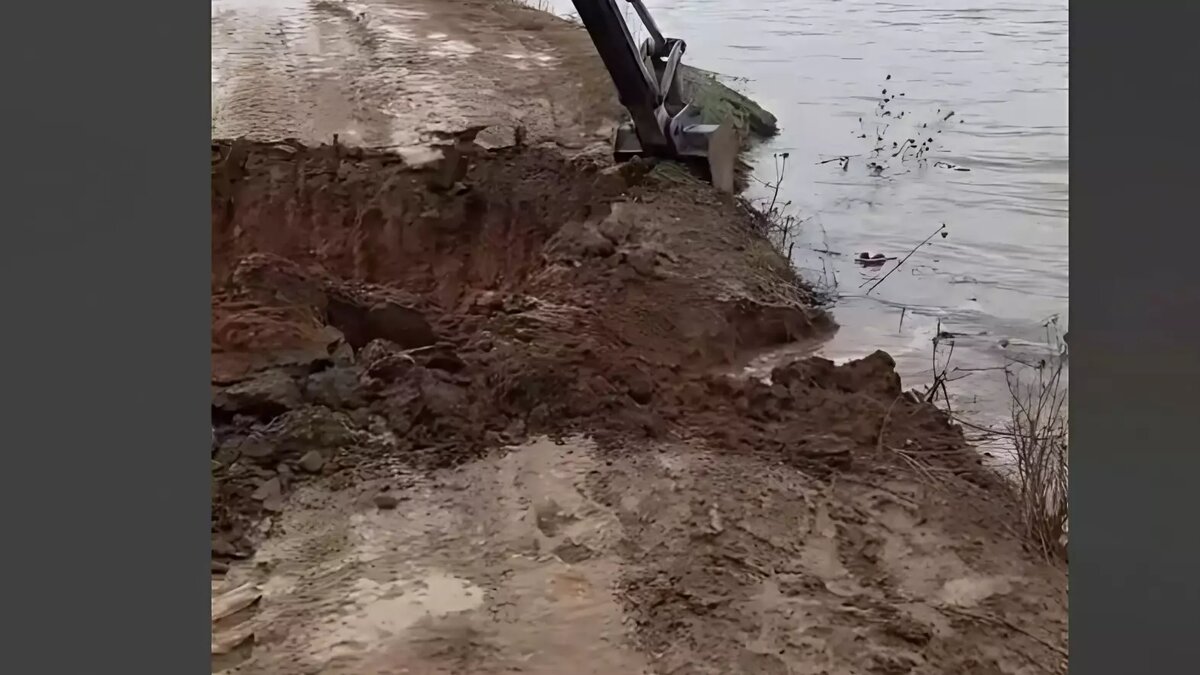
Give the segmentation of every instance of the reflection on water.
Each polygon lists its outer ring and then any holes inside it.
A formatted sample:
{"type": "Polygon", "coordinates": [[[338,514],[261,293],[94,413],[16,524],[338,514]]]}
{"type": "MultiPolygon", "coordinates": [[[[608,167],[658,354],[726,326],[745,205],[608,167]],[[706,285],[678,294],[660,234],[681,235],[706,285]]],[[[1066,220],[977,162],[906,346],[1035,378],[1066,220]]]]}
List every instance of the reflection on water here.
{"type": "MultiPolygon", "coordinates": [[[[738,86],[780,117],[781,135],[757,151],[757,178],[775,182],[774,153],[790,153],[780,196],[805,222],[793,256],[811,280],[836,285],[841,298],[834,312],[843,329],[822,351],[832,358],[853,357],[881,347],[893,355],[910,385],[931,376],[932,339],[939,329],[958,334],[952,364],[970,369],[1002,365],[1011,353],[1034,362],[1047,353],[1045,319],[1060,314],[1060,329],[1066,331],[1068,295],[1068,9],[1066,0],[708,0],[647,0],[663,32],[686,39],[690,64],[746,79],[738,86]],[[874,144],[879,100],[890,96],[885,141],[924,136],[936,139],[931,157],[970,170],[953,171],[892,162],[882,176],[874,177],[866,162],[874,144]],[[850,259],[863,250],[902,258],[944,222],[950,236],[936,239],[867,296],[863,283],[879,271],[859,267],[850,259]],[[844,172],[840,162],[819,163],[840,156],[852,156],[844,172]]],[[[959,404],[985,417],[1007,414],[1008,400],[1002,375],[995,371],[977,371],[951,386],[961,394],[959,404]]],[[[573,13],[570,0],[553,0],[555,11],[573,13]]]]}

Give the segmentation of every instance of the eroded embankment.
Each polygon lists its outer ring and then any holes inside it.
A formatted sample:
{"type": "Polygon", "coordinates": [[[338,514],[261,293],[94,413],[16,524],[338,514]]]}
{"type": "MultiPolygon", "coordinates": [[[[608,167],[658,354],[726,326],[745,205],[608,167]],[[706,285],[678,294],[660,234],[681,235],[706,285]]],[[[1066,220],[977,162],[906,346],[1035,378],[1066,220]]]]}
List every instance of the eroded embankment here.
{"type": "Polygon", "coordinates": [[[1007,491],[962,444],[961,434],[938,411],[905,394],[886,353],[838,367],[823,359],[801,359],[774,369],[768,382],[719,375],[750,352],[825,335],[833,327],[743,209],[671,164],[610,166],[606,153],[567,155],[554,146],[483,149],[463,138],[437,163],[417,168],[392,155],[340,147],[218,142],[213,145],[213,549],[216,566],[256,579],[237,564],[263,542],[275,542],[259,563],[290,568],[269,603],[248,672],[398,672],[400,662],[419,663],[424,672],[561,672],[572,650],[537,646],[534,617],[589,632],[595,620],[630,652],[605,652],[611,674],[643,666],[670,672],[792,672],[822,663],[828,672],[1023,672],[1025,661],[1055,659],[1055,646],[1008,647],[994,637],[995,617],[963,619],[935,608],[962,599],[1005,618],[1037,605],[1031,621],[1055,642],[1062,612],[1056,589],[1001,524],[1013,513],[1007,491]],[[406,587],[346,601],[337,584],[378,584],[383,562],[408,568],[447,566],[486,590],[462,590],[470,630],[447,642],[406,632],[430,617],[406,587]],[[584,585],[615,593],[600,615],[545,608],[543,566],[520,567],[530,536],[548,537],[531,556],[570,565],[597,560],[584,585]],[[496,451],[541,435],[564,439],[569,433],[592,437],[582,474],[544,444],[510,477],[496,451]],[[546,533],[542,517],[580,523],[601,512],[620,526],[601,539],[546,533]],[[399,502],[412,505],[361,537],[378,551],[362,561],[347,552],[370,509],[394,510],[399,502]],[[559,502],[587,495],[579,513],[540,514],[537,490],[552,488],[559,502]],[[329,635],[336,624],[350,636],[321,650],[296,635],[329,635]],[[382,617],[366,605],[386,600],[400,608],[382,617]],[[337,545],[302,540],[315,530],[328,531],[337,545]],[[440,509],[463,517],[416,526],[440,509]],[[506,564],[533,577],[493,577],[506,564]],[[512,615],[512,604],[537,608],[530,618],[512,615]]]}
{"type": "Polygon", "coordinates": [[[222,468],[247,466],[235,459],[258,456],[252,480],[226,492],[243,493],[289,455],[281,438],[263,442],[264,434],[332,433],[331,446],[345,446],[356,429],[397,457],[412,452],[440,462],[470,458],[481,448],[531,432],[581,428],[587,419],[606,420],[594,431],[612,435],[627,428],[657,435],[680,413],[675,395],[655,395],[686,373],[697,376],[748,351],[824,334],[832,325],[822,311],[809,309],[806,294],[780,258],[751,231],[735,202],[723,200],[685,174],[637,164],[613,169],[588,156],[566,157],[552,148],[468,149],[441,164],[414,170],[393,156],[332,147],[223,143],[214,145],[213,210],[213,347],[214,419],[220,441],[216,459],[222,468]],[[746,264],[730,267],[730,254],[746,264]]]}

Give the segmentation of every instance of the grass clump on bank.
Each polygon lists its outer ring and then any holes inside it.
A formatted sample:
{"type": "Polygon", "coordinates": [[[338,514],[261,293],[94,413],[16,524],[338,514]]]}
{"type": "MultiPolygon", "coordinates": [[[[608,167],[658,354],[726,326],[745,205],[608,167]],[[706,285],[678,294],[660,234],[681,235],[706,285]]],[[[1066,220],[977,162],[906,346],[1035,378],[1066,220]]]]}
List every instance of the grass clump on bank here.
{"type": "Polygon", "coordinates": [[[691,101],[701,112],[704,123],[716,124],[731,121],[740,132],[763,138],[775,136],[779,131],[776,117],[751,99],[721,82],[716,73],[685,65],[678,70],[684,99],[691,101]]]}
{"type": "Polygon", "coordinates": [[[1048,558],[1066,559],[1067,530],[1069,515],[1068,492],[1068,456],[1067,387],[1063,381],[1064,359],[1058,358],[1053,364],[1041,363],[1032,377],[1024,378],[1017,372],[1007,371],[1006,376],[1011,396],[1011,412],[1006,431],[1012,442],[1024,533],[1039,552],[1048,558]]]}

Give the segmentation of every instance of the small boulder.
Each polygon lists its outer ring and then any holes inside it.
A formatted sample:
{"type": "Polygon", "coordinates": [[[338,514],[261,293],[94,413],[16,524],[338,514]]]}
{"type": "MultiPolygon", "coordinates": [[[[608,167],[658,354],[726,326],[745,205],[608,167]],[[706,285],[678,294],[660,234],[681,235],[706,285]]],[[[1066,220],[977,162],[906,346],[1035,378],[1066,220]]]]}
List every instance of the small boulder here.
{"type": "Polygon", "coordinates": [[[386,493],[382,493],[375,496],[373,500],[376,507],[381,510],[391,510],[396,508],[399,503],[399,499],[392,495],[386,493]]]}
{"type": "Polygon", "coordinates": [[[311,402],[334,409],[340,409],[360,407],[364,402],[360,387],[360,369],[353,366],[329,368],[309,376],[304,385],[304,396],[311,402]]]}
{"type": "Polygon", "coordinates": [[[581,253],[585,256],[596,257],[607,257],[616,252],[616,247],[611,240],[594,227],[586,225],[581,229],[578,241],[581,253]]]}
{"type": "Polygon", "coordinates": [[[645,247],[640,247],[626,252],[626,262],[631,267],[640,275],[648,277],[654,277],[658,275],[658,252],[653,249],[645,247]]]}
{"type": "Polygon", "coordinates": [[[392,301],[368,302],[342,295],[330,299],[328,310],[329,322],[341,331],[348,343],[356,350],[361,349],[375,339],[387,340],[406,349],[427,346],[436,343],[436,336],[431,326],[422,314],[415,309],[392,301]]]}
{"type": "Polygon", "coordinates": [[[632,219],[625,204],[621,203],[614,203],[610,214],[597,225],[598,232],[618,246],[628,240],[633,231],[632,219]]]}
{"type": "Polygon", "coordinates": [[[219,390],[214,396],[212,404],[214,408],[230,414],[240,413],[258,417],[274,417],[302,405],[302,396],[300,387],[290,375],[283,370],[275,369],[260,373],[250,379],[232,385],[219,390]]]}
{"type": "Polygon", "coordinates": [[[310,450],[302,456],[298,462],[299,467],[306,472],[313,474],[320,473],[325,465],[326,461],[323,455],[318,450],[310,450]]]}

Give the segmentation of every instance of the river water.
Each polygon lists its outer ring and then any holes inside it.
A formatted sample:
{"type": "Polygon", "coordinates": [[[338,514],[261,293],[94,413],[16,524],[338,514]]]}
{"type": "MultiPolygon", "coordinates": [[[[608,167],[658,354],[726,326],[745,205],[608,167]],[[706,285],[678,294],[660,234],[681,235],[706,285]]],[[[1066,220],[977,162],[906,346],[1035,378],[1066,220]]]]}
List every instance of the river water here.
{"type": "MultiPolygon", "coordinates": [[[[758,180],[777,183],[776,153],[788,153],[777,202],[791,202],[790,210],[801,222],[792,258],[810,280],[836,291],[835,316],[843,328],[821,351],[835,360],[858,356],[878,348],[893,354],[908,385],[930,381],[933,373],[933,339],[940,329],[955,334],[953,355],[945,341],[938,350],[938,370],[951,366],[950,398],[968,418],[989,425],[1008,414],[1009,398],[1003,372],[992,370],[1013,361],[1036,362],[1057,353],[1057,342],[1068,326],[1068,5],[1063,0],[651,0],[647,5],[664,33],[687,41],[686,63],[739,79],[731,83],[779,116],[780,135],[754,152],[758,180]],[[852,258],[863,251],[901,259],[944,224],[947,237],[935,237],[869,293],[870,279],[888,273],[897,261],[878,268],[862,268],[852,258]],[[933,143],[923,162],[891,156],[908,138],[933,143]],[[1058,316],[1057,328],[1044,324],[1058,316]]],[[[563,16],[573,14],[571,0],[553,0],[551,7],[563,16]]],[[[774,193],[760,182],[751,190],[757,198],[774,193]]]]}

